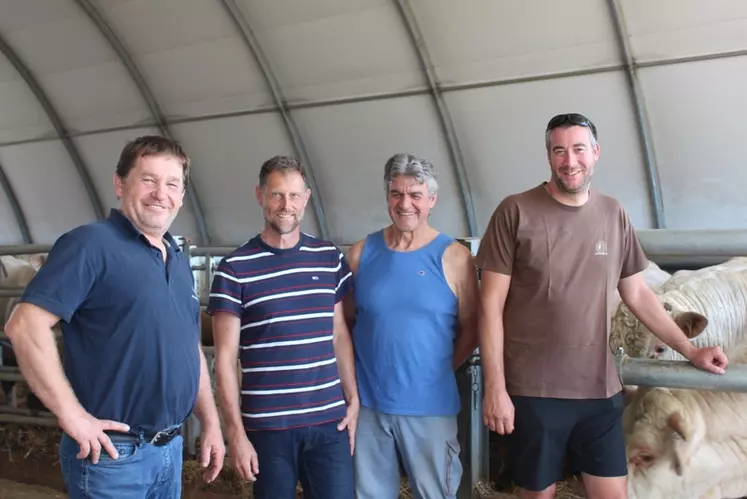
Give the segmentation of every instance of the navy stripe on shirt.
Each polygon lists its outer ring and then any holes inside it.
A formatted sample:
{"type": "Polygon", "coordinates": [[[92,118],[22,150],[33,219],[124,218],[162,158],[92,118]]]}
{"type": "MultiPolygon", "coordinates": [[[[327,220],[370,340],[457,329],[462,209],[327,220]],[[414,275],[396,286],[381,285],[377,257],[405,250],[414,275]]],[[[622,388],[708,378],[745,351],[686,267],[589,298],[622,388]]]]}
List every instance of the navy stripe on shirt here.
{"type": "Polygon", "coordinates": [[[299,243],[294,248],[284,249],[271,248],[257,235],[221,261],[214,275],[207,313],[228,312],[240,317],[241,334],[239,355],[242,367],[241,406],[244,425],[247,430],[285,429],[312,425],[342,419],[346,412],[333,345],[334,306],[353,288],[353,278],[344,256],[334,244],[302,233],[299,243]]]}

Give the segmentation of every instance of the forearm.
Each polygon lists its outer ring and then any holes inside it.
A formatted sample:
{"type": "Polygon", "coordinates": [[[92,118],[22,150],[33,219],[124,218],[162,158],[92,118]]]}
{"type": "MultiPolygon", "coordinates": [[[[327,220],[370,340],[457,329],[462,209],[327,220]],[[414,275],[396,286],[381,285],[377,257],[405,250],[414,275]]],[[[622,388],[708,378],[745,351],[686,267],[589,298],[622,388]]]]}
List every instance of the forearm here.
{"type": "Polygon", "coordinates": [[[10,337],[22,375],[32,391],[39,399],[58,419],[67,414],[84,410],[77,399],[64,373],[55,341],[55,336],[52,329],[44,327],[36,327],[25,324],[19,324],[6,330],[10,337]]]}
{"type": "Polygon", "coordinates": [[[354,359],[354,352],[350,334],[346,334],[335,335],[334,344],[334,350],[337,361],[337,365],[342,385],[344,397],[347,403],[358,399],[358,395],[354,359]]]}
{"type": "Polygon", "coordinates": [[[482,313],[479,323],[479,341],[481,364],[484,380],[486,390],[491,390],[506,391],[503,351],[504,353],[504,333],[502,317],[502,313],[496,310],[482,313]]]}
{"type": "Polygon", "coordinates": [[[240,403],[241,398],[237,370],[238,359],[233,356],[233,360],[217,358],[215,368],[216,378],[221,410],[226,427],[227,432],[229,436],[244,432],[243,419],[241,414],[240,403]]]}
{"type": "Polygon", "coordinates": [[[200,359],[200,370],[199,389],[195,409],[195,413],[202,425],[207,427],[214,426],[219,426],[220,422],[214,398],[206,359],[201,346],[198,346],[200,359]]]}
{"type": "Polygon", "coordinates": [[[624,297],[624,301],[636,317],[656,336],[673,349],[689,359],[694,349],[694,346],[683,332],[667,313],[655,295],[649,288],[642,289],[638,292],[624,297]]]}

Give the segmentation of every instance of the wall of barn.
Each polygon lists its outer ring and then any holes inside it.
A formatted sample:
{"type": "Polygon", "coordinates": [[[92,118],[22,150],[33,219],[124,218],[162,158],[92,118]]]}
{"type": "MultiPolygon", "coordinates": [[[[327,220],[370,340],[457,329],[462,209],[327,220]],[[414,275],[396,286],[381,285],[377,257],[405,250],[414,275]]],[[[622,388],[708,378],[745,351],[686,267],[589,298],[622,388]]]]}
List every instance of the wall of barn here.
{"type": "Polygon", "coordinates": [[[532,187],[548,177],[543,138],[544,125],[554,113],[577,111],[587,114],[598,125],[601,153],[593,186],[621,200],[638,228],[728,228],[745,226],[742,122],[746,112],[747,3],[737,1],[679,0],[568,0],[563,2],[472,0],[323,0],[240,0],[208,2],[201,0],[0,0],[0,244],[51,243],[64,231],[95,219],[116,204],[111,183],[117,154],[126,141],[140,134],[167,131],[183,142],[193,159],[194,188],[173,229],[198,244],[238,245],[262,228],[262,218],[252,194],[260,164],[274,154],[296,154],[300,144],[316,178],[318,211],[309,205],[304,230],[321,236],[318,214],[323,215],[328,237],[340,245],[349,244],[388,223],[381,180],[384,161],[394,152],[411,151],[434,161],[440,176],[440,199],[433,216],[433,225],[456,236],[480,236],[494,208],[507,194],[532,187]],[[643,138],[627,69],[633,68],[654,174],[658,178],[663,216],[657,226],[643,138]],[[466,203],[457,173],[462,165],[465,173],[466,203]],[[202,240],[198,221],[202,215],[210,240],[202,240]],[[448,135],[442,125],[444,115],[455,133],[448,135]],[[468,226],[468,206],[474,209],[474,225],[468,226]],[[439,107],[431,92],[435,89],[443,105],[439,107]]]}

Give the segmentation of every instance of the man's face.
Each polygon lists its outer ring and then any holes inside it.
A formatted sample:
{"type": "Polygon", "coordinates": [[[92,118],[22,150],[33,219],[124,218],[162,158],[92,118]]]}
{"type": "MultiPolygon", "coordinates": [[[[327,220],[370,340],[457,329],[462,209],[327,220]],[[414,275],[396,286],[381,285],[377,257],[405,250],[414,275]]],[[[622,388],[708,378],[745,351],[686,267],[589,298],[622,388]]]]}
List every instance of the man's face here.
{"type": "Polygon", "coordinates": [[[589,128],[581,126],[572,126],[565,128],[557,128],[551,131],[548,155],[552,173],[552,180],[561,191],[568,194],[577,194],[583,192],[589,187],[594,171],[594,167],[599,155],[599,144],[591,145],[591,137],[589,128]]]}
{"type": "Polygon", "coordinates": [[[262,208],[266,225],[280,235],[291,233],[299,227],[311,192],[306,186],[302,175],[295,171],[274,171],[267,176],[266,184],[264,188],[257,186],[255,193],[259,204],[262,208]]]}
{"type": "Polygon", "coordinates": [[[140,157],[125,178],[114,175],[115,192],[120,200],[120,207],[122,211],[143,233],[159,237],[163,235],[169,228],[183,203],[185,190],[182,164],[179,159],[173,156],[164,154],[140,157]]]}
{"type": "Polygon", "coordinates": [[[391,181],[387,195],[389,217],[397,229],[402,232],[412,232],[422,223],[427,223],[430,212],[435,205],[438,196],[429,197],[426,183],[419,184],[414,177],[402,175],[396,177],[391,181]]]}

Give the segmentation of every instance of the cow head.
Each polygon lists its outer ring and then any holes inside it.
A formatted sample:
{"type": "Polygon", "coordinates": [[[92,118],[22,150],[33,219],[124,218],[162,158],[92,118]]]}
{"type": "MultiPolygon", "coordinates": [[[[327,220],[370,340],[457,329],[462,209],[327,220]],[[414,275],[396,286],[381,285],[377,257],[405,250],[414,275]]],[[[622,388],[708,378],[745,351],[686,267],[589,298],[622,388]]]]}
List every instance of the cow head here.
{"type": "MultiPolygon", "coordinates": [[[[671,349],[653,334],[649,330],[630,310],[625,304],[621,303],[612,319],[612,323],[610,339],[610,345],[614,352],[619,348],[623,348],[626,354],[632,357],[656,359],[665,358],[671,356],[671,349]]],[[[697,312],[682,310],[667,301],[663,301],[662,306],[689,339],[693,339],[702,333],[708,325],[708,318],[697,312]]]]}
{"type": "Polygon", "coordinates": [[[678,476],[682,476],[701,444],[705,433],[705,426],[700,418],[687,412],[685,407],[679,398],[675,397],[668,388],[639,388],[634,399],[625,411],[624,422],[626,437],[626,451],[631,475],[638,473],[646,473],[654,467],[665,467],[675,472],[678,476]]]}

